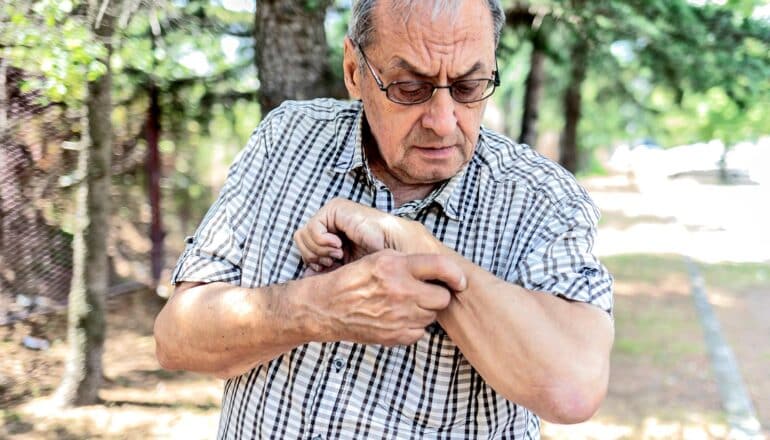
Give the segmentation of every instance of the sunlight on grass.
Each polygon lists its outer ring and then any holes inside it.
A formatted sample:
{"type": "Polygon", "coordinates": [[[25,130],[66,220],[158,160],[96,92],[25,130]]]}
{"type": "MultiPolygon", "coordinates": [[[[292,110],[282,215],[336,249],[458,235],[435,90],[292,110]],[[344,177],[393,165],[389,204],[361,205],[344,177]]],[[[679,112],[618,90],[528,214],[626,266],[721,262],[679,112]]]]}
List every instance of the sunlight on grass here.
{"type": "Polygon", "coordinates": [[[699,355],[705,353],[703,345],[699,343],[694,345],[691,340],[680,336],[699,332],[697,322],[689,319],[682,312],[680,307],[657,305],[652,304],[648,307],[625,307],[620,303],[615,312],[617,331],[614,351],[619,354],[634,356],[643,356],[662,366],[671,365],[679,361],[685,356],[694,354],[699,355]]]}
{"type": "Polygon", "coordinates": [[[60,410],[50,407],[50,402],[44,399],[39,399],[28,402],[20,408],[15,416],[19,422],[17,432],[33,434],[54,433],[50,438],[71,438],[144,439],[153,438],[176,439],[205,439],[214,438],[218,421],[219,411],[216,407],[205,410],[179,406],[159,407],[127,404],[116,407],[96,405],[60,410]]]}
{"type": "Polygon", "coordinates": [[[698,265],[704,277],[707,286],[713,286],[722,288],[728,290],[743,290],[759,288],[767,290],[770,290],[770,262],[765,263],[733,263],[707,264],[699,263],[698,265]]]}
{"type": "MultiPolygon", "coordinates": [[[[668,276],[675,274],[688,274],[688,270],[683,256],[674,254],[623,254],[603,257],[602,261],[607,267],[617,280],[656,283],[668,276]]],[[[732,262],[714,263],[697,262],[698,267],[702,273],[707,285],[730,290],[741,290],[757,288],[770,290],[770,262],[762,263],[736,263],[732,262]]]]}
{"type": "Polygon", "coordinates": [[[630,281],[636,281],[652,283],[657,283],[660,279],[672,274],[686,273],[686,267],[684,259],[681,256],[672,254],[625,254],[612,256],[603,257],[602,261],[617,280],[630,281]]]}

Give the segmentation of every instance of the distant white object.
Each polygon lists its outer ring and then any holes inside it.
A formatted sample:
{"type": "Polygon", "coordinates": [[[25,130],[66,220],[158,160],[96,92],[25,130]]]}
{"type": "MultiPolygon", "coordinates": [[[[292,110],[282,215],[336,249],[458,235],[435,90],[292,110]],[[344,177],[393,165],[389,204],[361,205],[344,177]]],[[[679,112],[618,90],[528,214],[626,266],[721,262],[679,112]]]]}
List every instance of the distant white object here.
{"type": "Polygon", "coordinates": [[[34,299],[27,296],[23,294],[18,294],[16,297],[16,303],[19,307],[24,309],[32,307],[35,304],[34,299]]]}
{"type": "Polygon", "coordinates": [[[697,143],[689,145],[679,146],[664,150],[663,163],[657,164],[666,170],[666,176],[672,176],[684,173],[696,171],[707,171],[714,170],[719,168],[719,163],[724,153],[725,147],[724,143],[720,140],[713,140],[709,142],[697,143]]]}
{"type": "Polygon", "coordinates": [[[23,338],[22,345],[26,348],[33,350],[42,351],[46,350],[50,347],[50,343],[47,340],[30,336],[26,336],[23,338]]]}
{"type": "Polygon", "coordinates": [[[725,153],[725,146],[721,139],[664,149],[650,141],[632,146],[622,144],[616,148],[607,165],[617,172],[633,174],[636,183],[641,187],[650,188],[655,187],[669,177],[690,173],[714,171],[720,169],[720,162],[724,155],[726,168],[732,172],[747,176],[752,182],[760,184],[770,183],[770,137],[764,137],[755,142],[743,142],[735,145],[725,153]]]}
{"type": "Polygon", "coordinates": [[[745,170],[750,180],[759,184],[766,185],[770,184],[770,136],[759,139],[756,143],[744,142],[735,145],[727,153],[726,161],[728,169],[745,170]]]}

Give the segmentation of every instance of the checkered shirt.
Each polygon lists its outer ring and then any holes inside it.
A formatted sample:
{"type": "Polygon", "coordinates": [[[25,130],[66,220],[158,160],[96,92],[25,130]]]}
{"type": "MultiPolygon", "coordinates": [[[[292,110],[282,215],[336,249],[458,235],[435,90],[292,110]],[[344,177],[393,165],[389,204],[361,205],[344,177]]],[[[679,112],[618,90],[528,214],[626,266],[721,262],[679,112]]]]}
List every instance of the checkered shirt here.
{"type": "MultiPolygon", "coordinates": [[[[568,172],[525,146],[483,128],[469,165],[425,198],[396,207],[391,192],[371,174],[362,153],[361,134],[363,111],[361,103],[323,99],[304,102],[286,102],[263,120],[231,167],[225,185],[178,262],[171,281],[224,282],[249,288],[281,283],[301,277],[305,268],[291,235],[333,197],[342,197],[395,215],[420,221],[443,243],[496,276],[527,288],[591,304],[612,313],[612,278],[591,252],[599,213],[589,197],[568,172]]],[[[505,399],[488,386],[440,326],[434,322],[416,344],[388,347],[344,342],[304,344],[225,383],[218,437],[230,439],[304,439],[499,438],[522,439],[539,438],[539,418],[527,409],[505,399]]]]}

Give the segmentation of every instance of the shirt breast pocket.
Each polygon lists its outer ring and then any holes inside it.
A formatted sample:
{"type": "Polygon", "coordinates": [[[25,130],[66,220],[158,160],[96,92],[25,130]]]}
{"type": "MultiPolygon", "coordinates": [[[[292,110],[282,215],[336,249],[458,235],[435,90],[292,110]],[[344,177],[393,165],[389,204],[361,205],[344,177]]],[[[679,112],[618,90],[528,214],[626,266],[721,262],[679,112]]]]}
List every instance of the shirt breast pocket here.
{"type": "Polygon", "coordinates": [[[388,410],[391,417],[398,417],[400,422],[407,423],[427,431],[431,431],[464,423],[467,417],[470,395],[472,368],[446,334],[437,324],[433,324],[418,343],[408,346],[400,346],[393,349],[385,378],[387,392],[383,394],[380,404],[388,410]]]}

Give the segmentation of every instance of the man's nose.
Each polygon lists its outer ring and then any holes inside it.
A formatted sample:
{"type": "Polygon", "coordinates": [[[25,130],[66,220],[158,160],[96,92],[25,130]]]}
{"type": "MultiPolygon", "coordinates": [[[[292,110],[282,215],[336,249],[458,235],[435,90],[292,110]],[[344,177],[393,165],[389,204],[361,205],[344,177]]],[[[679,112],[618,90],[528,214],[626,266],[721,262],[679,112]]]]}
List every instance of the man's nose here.
{"type": "Polygon", "coordinates": [[[455,113],[455,100],[451,97],[449,89],[442,89],[437,90],[430,100],[426,103],[428,107],[423,117],[422,123],[424,127],[432,130],[438,137],[444,137],[452,135],[456,131],[457,119],[455,113]]]}

